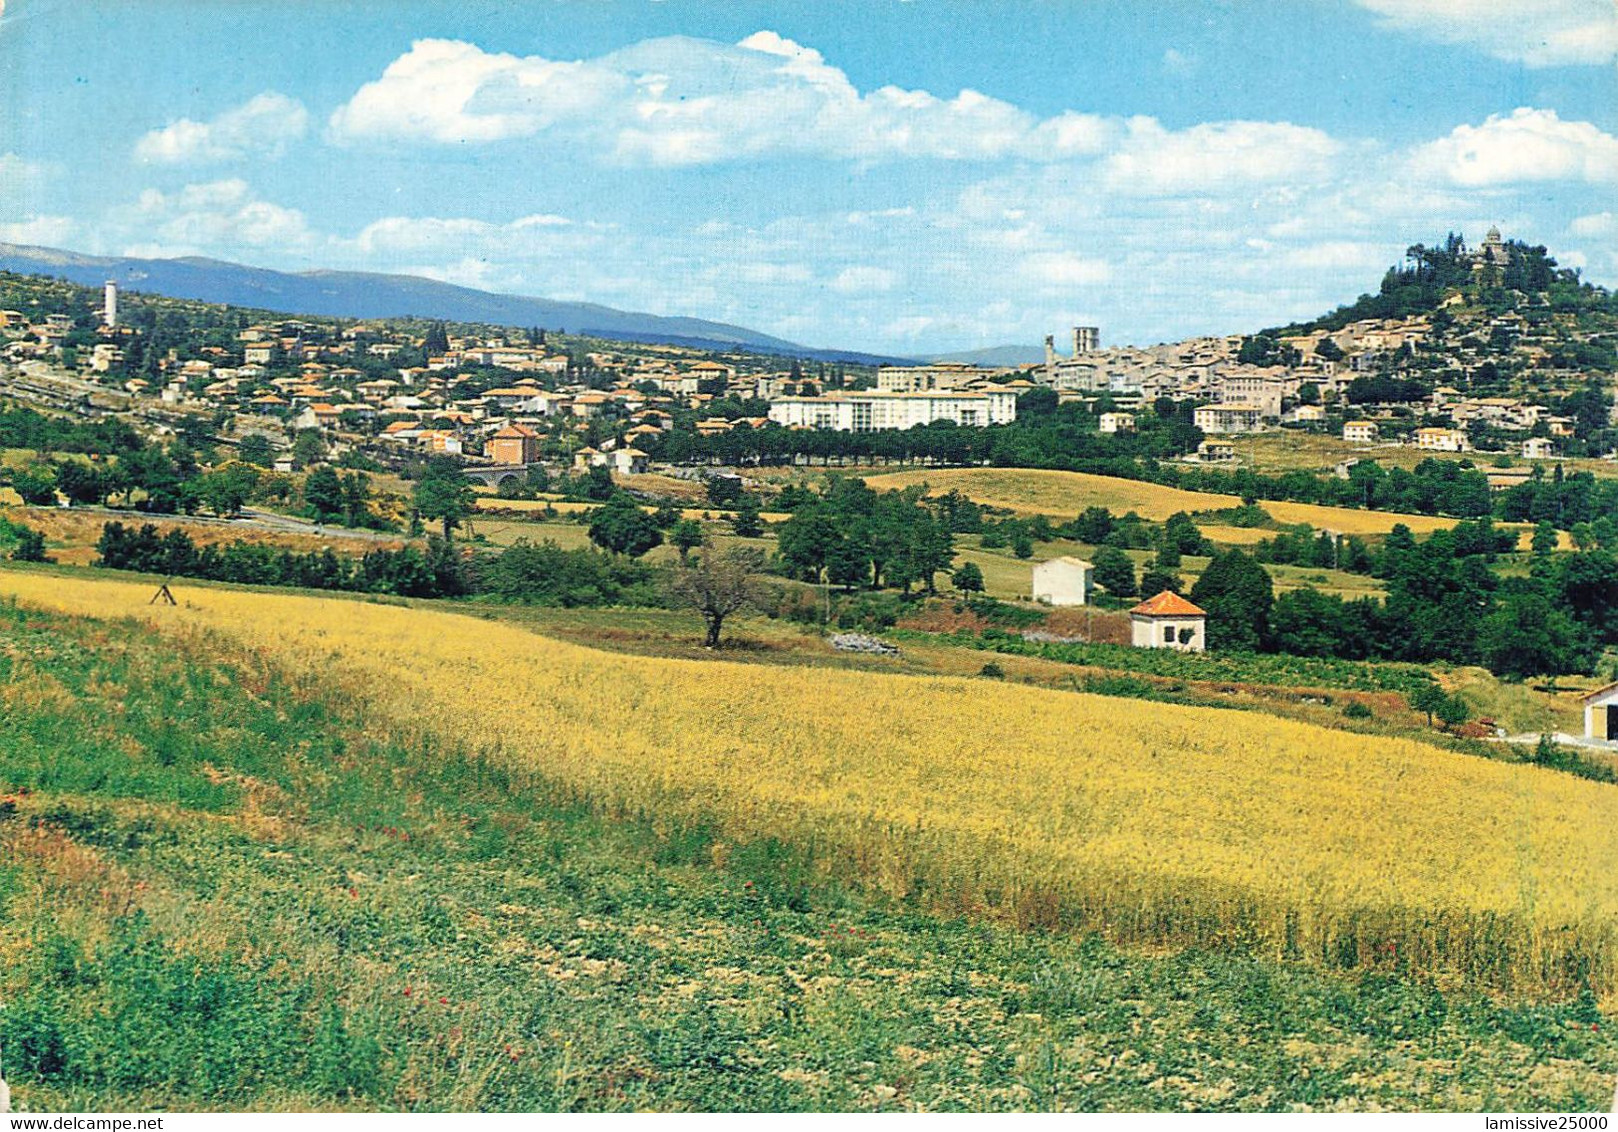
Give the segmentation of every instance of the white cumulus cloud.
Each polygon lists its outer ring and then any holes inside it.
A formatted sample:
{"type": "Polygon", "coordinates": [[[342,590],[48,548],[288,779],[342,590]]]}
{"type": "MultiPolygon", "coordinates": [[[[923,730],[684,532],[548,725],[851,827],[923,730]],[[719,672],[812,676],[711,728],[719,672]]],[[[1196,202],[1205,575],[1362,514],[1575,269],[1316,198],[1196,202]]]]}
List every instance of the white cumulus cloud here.
{"type": "Polygon", "coordinates": [[[142,191],[134,203],[110,211],[108,230],[124,243],[124,250],[137,246],[148,252],[161,248],[164,255],[229,254],[240,249],[269,250],[279,253],[311,251],[323,242],[300,211],[258,199],[245,181],[236,178],[188,185],[169,194],[153,188],[142,191]]]}
{"type": "Polygon", "coordinates": [[[888,85],[864,93],[816,50],[766,29],[732,45],[680,36],[647,40],[597,58],[570,62],[489,52],[462,41],[419,40],[330,117],[330,137],[339,142],[424,140],[449,144],[487,144],[549,133],[598,148],[620,163],[673,167],[797,155],[854,159],[1057,160],[1100,152],[1120,132],[1117,121],[1071,111],[1044,121],[1009,103],[969,89],[950,97],[888,85]]]}
{"type": "Polygon", "coordinates": [[[1461,124],[1445,137],[1416,148],[1410,162],[1417,173],[1462,186],[1478,187],[1528,182],[1564,181],[1603,184],[1618,182],[1618,139],[1589,122],[1562,120],[1554,110],[1523,107],[1506,116],[1492,115],[1480,125],[1461,124]]]}
{"type": "Polygon", "coordinates": [[[866,265],[854,265],[841,270],[832,282],[833,290],[843,294],[858,295],[889,292],[896,286],[899,280],[898,274],[891,269],[866,265]]]}
{"type": "Polygon", "coordinates": [[[1598,213],[1576,217],[1569,225],[1570,232],[1575,236],[1591,237],[1618,236],[1618,215],[1610,211],[1605,211],[1598,213]]]}
{"type": "Polygon", "coordinates": [[[206,123],[183,118],[145,134],[136,143],[135,156],[142,161],[165,164],[222,162],[241,159],[253,155],[277,156],[307,131],[308,113],[300,101],[270,90],[258,95],[241,105],[225,111],[206,123]]]}
{"type": "Polygon", "coordinates": [[[1284,122],[1238,121],[1204,123],[1181,130],[1168,130],[1153,118],[1130,119],[1127,139],[1103,161],[1102,175],[1106,186],[1116,191],[1161,196],[1195,194],[1237,186],[1268,183],[1315,183],[1329,178],[1343,145],[1321,130],[1284,122]]]}
{"type": "Polygon", "coordinates": [[[79,224],[71,217],[56,215],[35,215],[19,221],[0,223],[0,242],[32,246],[61,247],[70,244],[79,230],[79,224]]]}
{"type": "Polygon", "coordinates": [[[1360,6],[1378,14],[1381,25],[1447,44],[1472,47],[1500,60],[1536,67],[1609,64],[1618,59],[1618,6],[1611,0],[1355,0],[1360,6]]]}

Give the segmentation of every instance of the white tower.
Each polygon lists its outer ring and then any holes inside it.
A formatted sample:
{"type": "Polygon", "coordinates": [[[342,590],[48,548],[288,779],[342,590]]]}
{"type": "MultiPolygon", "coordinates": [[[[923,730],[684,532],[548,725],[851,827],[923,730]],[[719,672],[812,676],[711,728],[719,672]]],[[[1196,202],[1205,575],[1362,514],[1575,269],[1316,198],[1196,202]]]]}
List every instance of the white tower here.
{"type": "Polygon", "coordinates": [[[117,285],[115,281],[107,281],[104,286],[104,299],[103,324],[109,328],[117,326],[117,304],[118,300],[117,285]]]}

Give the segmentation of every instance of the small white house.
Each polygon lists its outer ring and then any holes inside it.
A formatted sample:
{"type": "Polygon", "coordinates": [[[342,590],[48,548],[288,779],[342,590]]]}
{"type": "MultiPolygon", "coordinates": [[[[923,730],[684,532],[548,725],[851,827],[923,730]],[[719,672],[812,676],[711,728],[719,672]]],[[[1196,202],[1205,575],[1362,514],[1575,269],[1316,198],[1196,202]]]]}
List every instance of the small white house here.
{"type": "Polygon", "coordinates": [[[1055,606],[1075,606],[1087,604],[1094,566],[1089,562],[1068,555],[1037,564],[1033,570],[1033,597],[1038,601],[1055,606]]]}
{"type": "Polygon", "coordinates": [[[1122,412],[1106,412],[1099,415],[1098,430],[1104,434],[1115,434],[1121,432],[1131,432],[1135,430],[1135,419],[1133,414],[1122,412]]]}
{"type": "Polygon", "coordinates": [[[1556,456],[1556,446],[1554,441],[1549,438],[1541,437],[1529,437],[1522,442],[1522,456],[1527,459],[1548,459],[1556,456]]]}
{"type": "Polygon", "coordinates": [[[1378,429],[1375,422],[1368,420],[1355,420],[1345,422],[1343,427],[1342,438],[1346,442],[1367,444],[1376,442],[1378,435],[1378,429]]]}
{"type": "Polygon", "coordinates": [[[1583,697],[1585,738],[1596,741],[1618,743],[1618,696],[1618,683],[1612,683],[1587,694],[1583,697]]]}
{"type": "Polygon", "coordinates": [[[1136,647],[1173,649],[1183,651],[1206,651],[1206,612],[1199,607],[1171,591],[1166,590],[1130,609],[1132,644],[1136,647]]]}

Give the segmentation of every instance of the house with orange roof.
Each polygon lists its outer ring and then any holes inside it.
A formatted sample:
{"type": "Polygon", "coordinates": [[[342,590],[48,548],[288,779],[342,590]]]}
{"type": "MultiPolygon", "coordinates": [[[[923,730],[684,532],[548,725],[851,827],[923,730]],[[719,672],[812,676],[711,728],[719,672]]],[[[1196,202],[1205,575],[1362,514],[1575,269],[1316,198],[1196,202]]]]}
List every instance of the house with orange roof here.
{"type": "Polygon", "coordinates": [[[529,464],[538,461],[540,450],[540,435],[533,429],[518,423],[511,423],[496,432],[489,440],[485,454],[496,464],[529,464]]]}
{"type": "Polygon", "coordinates": [[[1173,649],[1181,651],[1206,651],[1206,611],[1176,593],[1166,590],[1130,609],[1132,644],[1136,647],[1173,649]]]}

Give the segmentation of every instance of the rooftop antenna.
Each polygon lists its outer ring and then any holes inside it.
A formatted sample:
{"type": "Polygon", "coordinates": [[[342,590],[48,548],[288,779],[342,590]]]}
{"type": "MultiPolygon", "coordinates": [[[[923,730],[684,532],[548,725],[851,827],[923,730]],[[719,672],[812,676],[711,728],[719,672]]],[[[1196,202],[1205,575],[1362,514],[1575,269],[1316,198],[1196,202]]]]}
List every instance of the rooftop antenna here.
{"type": "Polygon", "coordinates": [[[174,606],[178,603],[169,588],[169,582],[172,576],[166,577],[157,591],[149,601],[149,605],[161,603],[174,606]]]}

